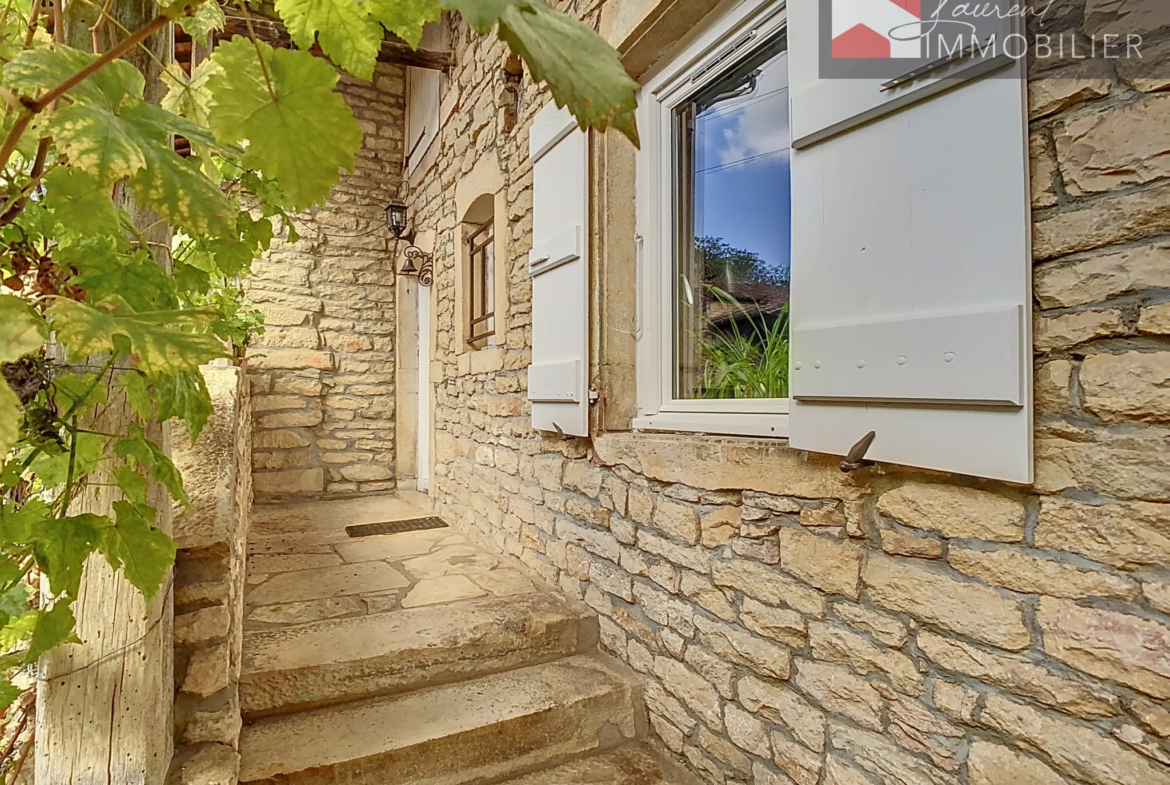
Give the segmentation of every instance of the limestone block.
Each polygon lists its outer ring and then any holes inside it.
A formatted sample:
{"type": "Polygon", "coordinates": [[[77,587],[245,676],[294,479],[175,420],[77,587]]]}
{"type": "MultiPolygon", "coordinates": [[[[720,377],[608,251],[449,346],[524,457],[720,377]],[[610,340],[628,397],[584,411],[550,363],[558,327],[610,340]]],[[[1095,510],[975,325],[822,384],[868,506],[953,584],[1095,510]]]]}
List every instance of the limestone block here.
{"type": "Polygon", "coordinates": [[[1170,335],[1170,303],[1163,303],[1147,307],[1142,309],[1138,323],[1138,331],[1147,334],[1170,335]]]}
{"type": "Polygon", "coordinates": [[[1120,355],[1096,354],[1088,356],[1082,365],[1080,376],[1085,408],[1107,422],[1133,420],[1162,423],[1170,422],[1170,352],[1143,352],[1131,351],[1120,355]]]}
{"type": "MultiPolygon", "coordinates": [[[[738,749],[721,736],[716,735],[703,725],[699,727],[699,748],[708,753],[712,756],[743,776],[750,776],[752,761],[738,749]]],[[[719,770],[700,758],[687,755],[692,767],[707,771],[715,775],[719,770]]],[[[692,748],[688,748],[687,753],[691,752],[692,748]]]]}
{"type": "Polygon", "coordinates": [[[762,716],[787,728],[797,740],[812,750],[819,752],[824,750],[825,715],[788,686],[763,681],[752,676],[745,676],[739,679],[737,687],[740,702],[751,712],[762,716]]]}
{"type": "Polygon", "coordinates": [[[1061,212],[1033,224],[1033,255],[1035,260],[1045,260],[1150,236],[1170,230],[1170,186],[1163,184],[1151,188],[1089,203],[1080,209],[1061,212]]]}
{"type": "Polygon", "coordinates": [[[1031,553],[1013,549],[981,550],[951,546],[948,552],[948,562],[958,570],[992,584],[1012,589],[1020,592],[1075,599],[1098,597],[1126,600],[1135,598],[1139,591],[1137,584],[1130,579],[1100,569],[1085,569],[1069,563],[1047,559],[1031,553]]]}
{"type": "Polygon", "coordinates": [[[740,508],[735,506],[718,507],[702,516],[699,521],[700,529],[700,541],[705,547],[715,548],[725,545],[735,539],[739,535],[740,515],[740,508]]]}
{"type": "Polygon", "coordinates": [[[770,605],[790,607],[803,614],[819,617],[824,616],[824,599],[821,593],[801,585],[776,569],[751,560],[737,558],[728,560],[716,560],[711,566],[714,584],[740,590],[746,595],[770,605]]]}
{"type": "Polygon", "coordinates": [[[700,528],[698,516],[693,506],[666,498],[659,498],[650,525],[657,529],[671,538],[690,544],[697,544],[700,539],[700,528]]]}
{"type": "Polygon", "coordinates": [[[255,449],[285,449],[305,447],[311,445],[311,440],[303,434],[297,431],[287,430],[289,431],[259,431],[254,436],[253,445],[255,449]]]}
{"type": "Polygon", "coordinates": [[[197,650],[190,659],[181,689],[182,692],[207,698],[228,687],[231,658],[231,648],[228,643],[220,644],[197,650]]]}
{"type": "Polygon", "coordinates": [[[1092,785],[1169,785],[1170,773],[1166,767],[1156,767],[1142,757],[1090,728],[1064,721],[996,695],[989,695],[980,719],[983,724],[1006,734],[1032,750],[1043,754],[1066,774],[1092,785]]]}
{"type": "Polygon", "coordinates": [[[824,785],[870,785],[870,781],[860,772],[841,759],[835,756],[828,756],[826,760],[824,785]]]}
{"type": "Polygon", "coordinates": [[[596,499],[600,493],[602,477],[601,469],[588,461],[580,460],[566,462],[563,473],[562,482],[564,488],[577,491],[591,498],[596,499]]]}
{"type": "Polygon", "coordinates": [[[727,621],[733,621],[738,617],[735,608],[729,601],[724,591],[716,587],[705,577],[689,571],[681,571],[678,590],[686,597],[703,609],[727,621]]]}
{"type": "Polygon", "coordinates": [[[310,453],[306,450],[285,450],[273,453],[254,451],[252,457],[252,468],[259,470],[276,470],[309,468],[312,462],[310,453]]]}
{"type": "Polygon", "coordinates": [[[1058,359],[1040,365],[1036,370],[1034,384],[1034,399],[1037,410],[1042,413],[1064,413],[1070,408],[1072,365],[1068,360],[1058,359]]]}
{"type": "Polygon", "coordinates": [[[1059,78],[1051,79],[1028,80],[1029,98],[1029,115],[1032,120],[1054,114],[1083,101],[1103,97],[1109,93],[1110,84],[1108,79],[1074,79],[1059,78]]]}
{"type": "Polygon", "coordinates": [[[812,661],[798,660],[796,664],[797,671],[794,680],[801,690],[814,699],[828,714],[838,714],[849,718],[861,725],[876,730],[882,730],[882,701],[880,695],[869,683],[845,667],[812,661]]]}
{"type": "Polygon", "coordinates": [[[954,775],[942,772],[922,760],[904,751],[882,735],[855,728],[832,721],[829,730],[829,736],[834,747],[851,755],[856,764],[869,773],[887,782],[897,782],[906,785],[955,785],[958,781],[954,775]]]}
{"type": "Polygon", "coordinates": [[[1050,264],[1039,267],[1034,277],[1034,293],[1042,308],[1065,308],[1105,301],[1113,297],[1154,287],[1170,287],[1170,243],[1158,242],[1118,251],[1092,254],[1068,264],[1050,264]]]}
{"type": "Polygon", "coordinates": [[[744,626],[757,634],[793,648],[801,648],[807,639],[806,625],[803,616],[791,610],[775,608],[763,604],[745,596],[740,615],[740,619],[744,626]]]}
{"type": "Polygon", "coordinates": [[[394,475],[393,471],[388,467],[369,464],[343,467],[340,472],[344,478],[351,481],[360,482],[368,482],[386,480],[391,479],[394,475]]]}
{"type": "Polygon", "coordinates": [[[275,326],[300,326],[308,324],[312,318],[312,313],[270,303],[259,304],[258,309],[264,314],[266,329],[275,326]]]}
{"type": "Polygon", "coordinates": [[[565,503],[565,511],[576,519],[605,528],[609,528],[610,516],[610,511],[589,500],[582,499],[575,497],[569,497],[565,503]]]}
{"type": "Polygon", "coordinates": [[[1127,330],[1122,312],[1118,310],[1088,310],[1051,317],[1038,316],[1035,321],[1033,342],[1035,350],[1042,353],[1058,349],[1070,348],[1096,339],[1124,334],[1127,330]]]}
{"type": "Polygon", "coordinates": [[[1019,542],[1023,539],[1024,505],[1018,501],[980,490],[934,483],[909,482],[881,495],[878,500],[878,511],[908,527],[941,532],[943,537],[974,538],[1003,542],[1019,542]]]}
{"type": "Polygon", "coordinates": [[[889,646],[899,649],[908,639],[908,632],[905,625],[897,618],[861,605],[857,605],[849,602],[837,602],[832,606],[833,614],[849,626],[867,632],[876,639],[889,646]]]}
{"type": "Polygon", "coordinates": [[[1143,503],[1093,505],[1057,498],[1044,498],[1042,502],[1035,535],[1037,546],[1075,552],[1122,569],[1131,569],[1141,566],[1158,566],[1170,563],[1170,505],[1143,503]]]}
{"type": "Polygon", "coordinates": [[[445,576],[421,579],[401,600],[401,608],[411,608],[445,603],[485,596],[487,592],[464,575],[457,574],[445,576]]]}
{"type": "Polygon", "coordinates": [[[307,376],[287,374],[276,374],[273,385],[273,392],[277,394],[283,394],[314,397],[321,395],[324,389],[324,384],[319,376],[311,377],[307,376]]]}
{"type": "Polygon", "coordinates": [[[654,661],[654,673],[665,689],[679,699],[707,725],[718,731],[723,729],[721,702],[718,693],[712,685],[681,663],[668,657],[656,657],[654,661]]]}
{"type": "Polygon", "coordinates": [[[907,532],[887,528],[880,531],[882,550],[888,554],[931,559],[942,558],[942,540],[920,536],[907,532]]]}
{"type": "Polygon", "coordinates": [[[943,681],[935,681],[933,696],[933,702],[936,707],[954,719],[969,723],[973,721],[974,714],[978,706],[979,693],[962,686],[943,681]]]}
{"type": "Polygon", "coordinates": [[[847,525],[845,513],[841,505],[833,504],[827,504],[819,508],[801,508],[799,520],[802,526],[815,527],[827,527],[842,528],[847,525]]]}
{"type": "Polygon", "coordinates": [[[816,785],[820,778],[822,763],[821,757],[810,751],[801,745],[791,741],[781,734],[774,731],[772,735],[772,744],[774,751],[774,762],[783,771],[798,785],[816,785]]]}
{"type": "Polygon", "coordinates": [[[266,328],[259,342],[266,347],[274,347],[294,349],[306,349],[315,350],[320,348],[321,340],[317,329],[313,327],[294,326],[286,327],[271,326],[266,328]]]}
{"type": "Polygon", "coordinates": [[[1054,206],[1059,201],[1055,185],[1055,178],[1057,171],[1056,164],[1048,152],[1048,139],[1043,133],[1035,133],[1030,136],[1029,149],[1029,156],[1031,164],[1031,199],[1033,208],[1037,209],[1054,206]]]}
{"type": "Polygon", "coordinates": [[[644,582],[634,582],[632,589],[637,603],[645,615],[652,620],[671,629],[688,638],[695,634],[694,619],[694,609],[690,604],[673,597],[669,594],[644,582]]]}
{"type": "MultiPolygon", "coordinates": [[[[735,667],[719,656],[699,644],[692,644],[685,647],[685,651],[677,649],[682,655],[683,661],[693,670],[713,685],[723,698],[730,699],[734,694],[735,677],[736,673],[735,667]]],[[[668,634],[663,641],[672,639],[668,634]]],[[[669,629],[663,632],[670,633],[669,629]]]]}
{"type": "Polygon", "coordinates": [[[1147,602],[1153,607],[1165,613],[1170,614],[1170,580],[1150,578],[1143,583],[1142,588],[1143,594],[1147,602]]]}
{"type": "Polygon", "coordinates": [[[1170,8],[1162,3],[1134,3],[1127,0],[1087,0],[1085,7],[1084,28],[1087,34],[1096,36],[1113,35],[1123,38],[1128,35],[1148,35],[1162,28],[1170,25],[1170,8]]]}
{"type": "Polygon", "coordinates": [[[320,424],[324,419],[324,413],[319,410],[302,410],[300,411],[287,411],[261,416],[256,419],[256,427],[262,429],[310,428],[320,424]]]}
{"type": "Polygon", "coordinates": [[[193,712],[182,731],[182,741],[187,744],[212,743],[221,744],[233,747],[237,747],[242,724],[240,706],[238,701],[234,696],[221,707],[215,710],[193,712]]]}
{"type": "Polygon", "coordinates": [[[533,461],[534,477],[544,490],[560,490],[562,486],[563,469],[565,461],[563,457],[553,454],[543,454],[534,457],[533,461]]]}
{"type": "Polygon", "coordinates": [[[1130,702],[1129,706],[1130,710],[1147,729],[1161,737],[1165,738],[1170,737],[1170,711],[1149,701],[1138,698],[1130,702]]]}
{"type": "Polygon", "coordinates": [[[253,475],[255,493],[274,496],[318,493],[323,490],[325,484],[323,468],[288,471],[264,472],[253,475]]]}
{"type": "Polygon", "coordinates": [[[1076,487],[1123,499],[1133,498],[1157,501],[1170,501],[1170,440],[1163,429],[1146,429],[1106,430],[1063,425],[1057,427],[1039,429],[1035,443],[1036,463],[1036,488],[1042,492],[1052,493],[1076,487]]]}
{"type": "Polygon", "coordinates": [[[1142,50],[1143,58],[1125,58],[1115,61],[1119,76],[1135,89],[1148,93],[1170,89],[1170,76],[1162,66],[1170,55],[1170,41],[1163,40],[1155,43],[1144,42],[1142,50]]]}
{"type": "Polygon", "coordinates": [[[177,785],[237,785],[240,767],[240,758],[238,753],[229,746],[218,744],[211,744],[198,747],[192,755],[184,760],[176,762],[174,778],[177,785]]]}
{"type": "Polygon", "coordinates": [[[616,567],[606,562],[600,561],[593,561],[590,566],[589,573],[589,580],[600,589],[632,603],[634,599],[632,584],[632,580],[628,574],[616,567]]]}
{"type": "Polygon", "coordinates": [[[990,652],[956,640],[948,639],[927,631],[920,631],[917,640],[919,650],[942,668],[972,677],[1087,719],[1115,716],[1119,711],[1118,699],[1109,692],[1086,681],[1075,681],[1058,675],[1048,669],[1024,659],[990,652]]]}
{"type": "Polygon", "coordinates": [[[848,665],[862,674],[883,673],[888,676],[896,689],[911,695],[921,695],[923,691],[923,679],[912,659],[900,653],[877,646],[862,636],[842,628],[819,622],[810,622],[808,632],[811,652],[818,660],[848,665]]]}
{"type": "Polygon", "coordinates": [[[765,536],[758,538],[741,537],[732,541],[732,551],[737,555],[762,562],[766,564],[773,565],[780,563],[780,542],[775,536],[765,536]]]}
{"type": "Polygon", "coordinates": [[[1055,126],[1054,136],[1058,157],[1066,188],[1072,196],[1101,192],[1144,183],[1170,175],[1170,140],[1164,130],[1170,122],[1170,95],[1150,95],[1141,100],[1105,111],[1076,117],[1055,126]]]}
{"type": "Polygon", "coordinates": [[[1037,615],[1037,621],[1044,635],[1045,649],[1049,655],[1078,669],[1099,677],[1117,681],[1160,699],[1170,698],[1170,627],[1127,614],[1077,606],[1072,601],[1042,598],[1037,615]]]}
{"type": "Polygon", "coordinates": [[[791,654],[789,650],[725,623],[711,620],[697,614],[694,619],[695,626],[699,630],[701,639],[706,645],[720,655],[732,661],[745,665],[763,675],[776,679],[785,680],[789,678],[791,671],[791,654]]]}
{"type": "Polygon", "coordinates": [[[867,561],[863,577],[870,599],[880,607],[913,615],[923,620],[1008,650],[1017,651],[1028,647],[1031,639],[1023,623],[1022,606],[986,586],[957,580],[937,569],[918,561],[899,560],[874,554],[867,561]]]}
{"type": "Polygon", "coordinates": [[[1000,785],[1004,783],[1028,783],[1028,785],[1065,785],[1065,780],[1050,768],[1033,757],[1027,756],[1000,745],[977,740],[972,746],[968,756],[969,785],[1000,785]]]}
{"type": "Polygon", "coordinates": [[[315,369],[325,371],[332,371],[335,366],[334,354],[330,351],[312,351],[296,349],[268,349],[261,352],[257,352],[255,356],[249,355],[249,368],[256,371],[267,370],[294,370],[315,369]]]}
{"type": "Polygon", "coordinates": [[[655,535],[645,530],[639,530],[637,534],[637,544],[638,548],[661,557],[677,565],[699,572],[706,572],[710,567],[710,559],[706,551],[697,546],[685,546],[655,535]]]}
{"type": "Polygon", "coordinates": [[[781,566],[787,572],[829,593],[844,595],[856,599],[859,591],[862,550],[859,545],[850,541],[833,540],[798,529],[784,528],[779,531],[781,550],[781,566]]]}
{"type": "Polygon", "coordinates": [[[177,646],[221,639],[227,635],[229,626],[229,616],[227,606],[220,605],[200,609],[192,612],[176,615],[174,622],[174,641],[177,646]]]}

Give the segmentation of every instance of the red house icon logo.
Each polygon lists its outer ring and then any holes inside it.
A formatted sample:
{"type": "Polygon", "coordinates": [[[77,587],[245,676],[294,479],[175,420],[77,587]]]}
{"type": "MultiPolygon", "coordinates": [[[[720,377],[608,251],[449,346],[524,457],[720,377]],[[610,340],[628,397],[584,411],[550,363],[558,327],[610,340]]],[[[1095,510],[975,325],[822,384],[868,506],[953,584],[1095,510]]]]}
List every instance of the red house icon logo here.
{"type": "Polygon", "coordinates": [[[919,34],[922,27],[922,0],[831,0],[832,58],[840,59],[917,59],[922,57],[923,44],[919,34]]]}

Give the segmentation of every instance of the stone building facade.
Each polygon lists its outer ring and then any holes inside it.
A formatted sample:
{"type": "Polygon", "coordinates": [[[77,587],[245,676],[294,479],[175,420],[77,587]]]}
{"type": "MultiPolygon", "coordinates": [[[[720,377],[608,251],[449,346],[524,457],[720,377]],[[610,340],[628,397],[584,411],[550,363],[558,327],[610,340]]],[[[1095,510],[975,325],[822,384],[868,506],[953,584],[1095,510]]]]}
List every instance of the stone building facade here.
{"type": "Polygon", "coordinates": [[[346,174],[323,208],[297,218],[298,242],[276,239],[270,253],[255,265],[247,286],[248,296],[265,315],[265,331],[250,352],[248,367],[252,384],[255,434],[255,490],[258,501],[281,497],[321,497],[392,491],[395,487],[395,371],[393,241],[385,230],[385,205],[396,193],[401,176],[403,152],[404,76],[401,68],[380,63],[372,84],[343,75],[340,87],[365,135],[353,172],[346,174]]]}
{"type": "MultiPolygon", "coordinates": [[[[532,172],[527,129],[547,98],[525,73],[517,85],[504,46],[452,22],[449,39],[457,59],[441,102],[441,132],[410,175],[410,211],[435,264],[431,328],[432,504],[439,513],[492,547],[517,556],[538,575],[599,613],[604,648],[644,676],[651,726],[660,743],[704,779],[722,785],[1007,785],[1170,785],[1170,235],[1170,79],[1140,78],[1120,67],[1114,79],[1037,82],[1030,87],[1035,323],[1036,481],[1030,487],[884,465],[845,475],[834,458],[795,451],[785,441],[632,431],[635,306],[633,147],[615,134],[591,136],[591,383],[599,392],[590,439],[566,439],[532,430],[526,393],[531,341],[532,172]],[[460,233],[470,206],[481,194],[492,194],[497,238],[497,342],[469,352],[462,340],[460,233]]],[[[266,309],[310,314],[287,327],[319,335],[313,347],[286,347],[261,360],[257,404],[257,495],[345,493],[394,487],[391,477],[345,474],[356,450],[393,458],[391,423],[374,428],[394,386],[388,370],[394,350],[369,329],[390,322],[394,298],[384,268],[365,276],[323,249],[306,274],[326,291],[348,291],[364,280],[361,298],[337,311],[325,295],[310,303],[294,285],[256,285],[266,309]],[[377,319],[354,327],[357,306],[376,301],[377,319]],[[360,336],[375,346],[349,351],[340,343],[360,336]]],[[[716,4],[708,1],[605,0],[557,4],[599,29],[623,54],[629,72],[639,78],[716,4]]],[[[337,193],[369,210],[350,231],[374,221],[374,204],[348,182],[337,193]]],[[[399,329],[398,354],[418,352],[399,329]]],[[[402,108],[378,93],[388,117],[402,108]]],[[[332,207],[321,222],[348,220],[332,207]]]]}

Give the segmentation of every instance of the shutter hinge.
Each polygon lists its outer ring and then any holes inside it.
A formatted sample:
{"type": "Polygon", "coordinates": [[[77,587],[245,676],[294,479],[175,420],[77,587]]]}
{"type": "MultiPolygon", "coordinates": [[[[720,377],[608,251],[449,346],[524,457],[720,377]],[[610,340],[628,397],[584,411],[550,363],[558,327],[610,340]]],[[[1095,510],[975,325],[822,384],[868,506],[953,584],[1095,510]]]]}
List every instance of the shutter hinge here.
{"type": "Polygon", "coordinates": [[[599,394],[596,390],[590,389],[589,392],[589,402],[592,404],[596,403],[599,399],[599,394]]]}

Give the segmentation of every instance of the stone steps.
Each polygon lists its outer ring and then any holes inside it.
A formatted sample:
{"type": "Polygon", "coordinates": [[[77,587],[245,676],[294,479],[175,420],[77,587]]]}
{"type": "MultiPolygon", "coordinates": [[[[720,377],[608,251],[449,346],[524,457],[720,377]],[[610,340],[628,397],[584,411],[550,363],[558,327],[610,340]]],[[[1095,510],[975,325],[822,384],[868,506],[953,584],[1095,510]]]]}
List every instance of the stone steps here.
{"type": "Polygon", "coordinates": [[[574,609],[549,594],[533,593],[500,598],[487,598],[358,617],[315,622],[264,632],[248,632],[244,639],[240,690],[241,710],[246,720],[403,692],[468,679],[550,661],[594,649],[597,639],[596,616],[574,609]]]}
{"type": "MultiPolygon", "coordinates": [[[[521,774],[558,766],[579,757],[620,747],[642,733],[643,708],[631,673],[597,655],[577,655],[568,658],[397,695],[262,719],[245,727],[241,739],[241,783],[279,782],[283,785],[315,785],[319,783],[456,785],[500,782],[521,774]]],[[[597,759],[597,771],[621,771],[622,759],[597,759]]],[[[521,780],[526,785],[560,782],[546,778],[521,780]]],[[[628,785],[656,785],[654,780],[627,779],[628,785]]],[[[586,767],[581,776],[587,776],[594,768],[586,767]]]]}
{"type": "Polygon", "coordinates": [[[605,752],[509,780],[501,785],[698,785],[698,780],[672,764],[664,761],[643,744],[626,744],[614,750],[605,752]]]}

